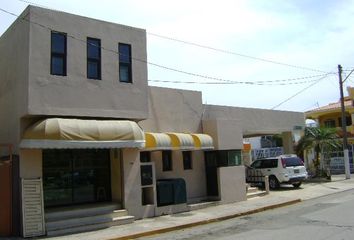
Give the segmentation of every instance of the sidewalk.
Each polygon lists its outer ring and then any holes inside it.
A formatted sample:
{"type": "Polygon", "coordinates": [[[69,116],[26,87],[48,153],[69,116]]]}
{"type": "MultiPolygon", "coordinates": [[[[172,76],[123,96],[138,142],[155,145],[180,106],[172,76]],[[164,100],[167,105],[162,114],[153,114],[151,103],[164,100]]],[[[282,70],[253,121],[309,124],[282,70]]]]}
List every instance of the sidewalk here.
{"type": "Polygon", "coordinates": [[[345,180],[345,175],[337,175],[332,178],[332,182],[316,183],[305,183],[298,190],[291,187],[283,187],[279,190],[270,192],[270,194],[265,196],[251,199],[247,201],[230,204],[220,205],[203,209],[183,213],[164,216],[146,219],[138,220],[131,224],[121,226],[117,226],[101,230],[76,234],[59,237],[47,238],[53,240],[62,240],[66,239],[71,240],[83,239],[87,240],[100,239],[131,239],[185,228],[228,219],[267,210],[292,204],[302,201],[352,189],[354,189],[354,179],[345,180]]]}

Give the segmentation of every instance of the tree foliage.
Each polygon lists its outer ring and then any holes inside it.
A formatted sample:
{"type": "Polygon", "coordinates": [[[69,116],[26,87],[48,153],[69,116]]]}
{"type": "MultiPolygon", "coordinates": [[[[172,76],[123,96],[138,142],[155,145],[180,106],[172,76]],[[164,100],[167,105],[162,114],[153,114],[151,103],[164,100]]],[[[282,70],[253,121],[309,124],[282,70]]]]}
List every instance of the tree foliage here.
{"type": "Polygon", "coordinates": [[[320,164],[321,159],[321,153],[336,151],[340,150],[342,146],[341,141],[336,132],[337,130],[334,128],[328,128],[306,127],[304,134],[299,141],[296,148],[297,155],[302,155],[304,151],[308,150],[313,149],[315,154],[314,160],[314,164],[316,168],[316,172],[318,172],[318,168],[320,164]]]}

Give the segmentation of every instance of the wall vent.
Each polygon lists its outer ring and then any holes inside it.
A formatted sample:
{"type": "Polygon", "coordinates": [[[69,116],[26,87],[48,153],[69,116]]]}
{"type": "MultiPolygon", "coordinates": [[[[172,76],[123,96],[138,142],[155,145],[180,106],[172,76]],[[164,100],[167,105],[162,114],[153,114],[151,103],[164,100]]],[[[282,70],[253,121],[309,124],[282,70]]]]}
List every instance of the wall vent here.
{"type": "Polygon", "coordinates": [[[22,206],[23,228],[23,237],[32,237],[45,235],[44,210],[43,198],[42,179],[21,179],[22,185],[22,206]]]}

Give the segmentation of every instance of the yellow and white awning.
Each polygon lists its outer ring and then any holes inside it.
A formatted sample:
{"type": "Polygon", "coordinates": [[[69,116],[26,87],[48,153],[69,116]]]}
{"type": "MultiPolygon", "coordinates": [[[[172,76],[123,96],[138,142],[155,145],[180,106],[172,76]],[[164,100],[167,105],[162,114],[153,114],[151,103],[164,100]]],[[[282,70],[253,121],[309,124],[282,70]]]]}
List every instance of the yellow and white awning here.
{"type": "Polygon", "coordinates": [[[145,150],[167,150],[171,149],[172,146],[171,139],[168,134],[162,133],[156,133],[146,132],[145,135],[146,144],[145,145],[145,150]]]}
{"type": "Polygon", "coordinates": [[[194,141],[194,145],[196,149],[200,149],[205,150],[210,149],[214,149],[213,141],[212,137],[206,134],[191,134],[192,137],[194,141]]]}
{"type": "Polygon", "coordinates": [[[180,150],[184,151],[189,150],[201,150],[214,149],[212,137],[206,134],[197,134],[177,133],[173,132],[163,133],[158,133],[146,132],[145,135],[146,142],[144,150],[148,151],[163,150],[180,150]]]}
{"type": "Polygon", "coordinates": [[[20,148],[40,148],[38,149],[54,148],[58,149],[65,148],[143,148],[145,144],[145,139],[144,134],[140,127],[135,122],[131,121],[103,120],[88,120],[74,119],[51,118],[39,121],[28,128],[25,132],[20,144],[20,148]]]}
{"type": "Polygon", "coordinates": [[[166,133],[171,139],[172,145],[172,149],[179,150],[192,150],[196,147],[194,147],[194,142],[193,138],[190,134],[182,133],[176,133],[168,132],[170,133],[166,133]]]}

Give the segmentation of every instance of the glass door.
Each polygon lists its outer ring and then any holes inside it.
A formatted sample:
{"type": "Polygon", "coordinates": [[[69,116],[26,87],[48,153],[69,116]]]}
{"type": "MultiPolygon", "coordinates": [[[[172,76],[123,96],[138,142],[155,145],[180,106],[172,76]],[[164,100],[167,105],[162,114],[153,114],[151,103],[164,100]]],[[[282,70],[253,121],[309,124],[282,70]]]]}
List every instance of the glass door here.
{"type": "Polygon", "coordinates": [[[111,200],[110,162],[109,150],[93,149],[76,150],[43,150],[43,173],[44,201],[46,207],[99,202],[111,200]]]}

